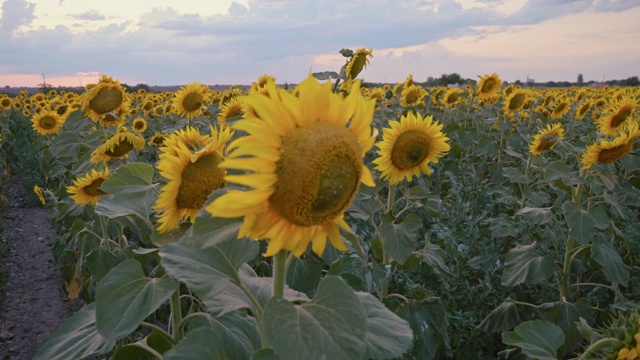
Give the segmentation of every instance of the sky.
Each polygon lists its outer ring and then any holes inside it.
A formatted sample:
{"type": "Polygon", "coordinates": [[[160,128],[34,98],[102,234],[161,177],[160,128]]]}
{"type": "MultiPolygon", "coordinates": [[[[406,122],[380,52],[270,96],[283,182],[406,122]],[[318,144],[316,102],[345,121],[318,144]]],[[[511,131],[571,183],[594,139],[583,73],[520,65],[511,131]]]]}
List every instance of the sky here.
{"type": "Polygon", "coordinates": [[[96,82],[103,73],[125,84],[180,85],[196,82],[207,84],[250,84],[263,74],[271,74],[280,83],[298,83],[311,72],[339,71],[346,59],[338,52],[342,49],[373,48],[370,64],[359,76],[367,82],[401,83],[410,73],[417,82],[454,72],[471,79],[496,72],[505,81],[533,79],[537,82],[576,80],[580,72],[586,81],[623,79],[640,74],[640,0],[261,0],[0,0],[0,86],[36,86],[44,81],[54,86],[81,86],[96,82]]]}

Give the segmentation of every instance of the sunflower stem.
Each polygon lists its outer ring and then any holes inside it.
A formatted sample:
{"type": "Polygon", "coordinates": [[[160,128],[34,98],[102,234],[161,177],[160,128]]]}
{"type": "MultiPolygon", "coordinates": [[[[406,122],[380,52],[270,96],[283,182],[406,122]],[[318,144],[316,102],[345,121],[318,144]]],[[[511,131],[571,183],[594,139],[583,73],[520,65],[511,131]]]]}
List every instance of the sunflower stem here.
{"type": "Polygon", "coordinates": [[[182,321],[182,312],[180,302],[179,286],[173,294],[170,300],[170,304],[172,323],[172,330],[174,342],[177,343],[183,338],[182,331],[180,325],[182,321]]]}
{"type": "Polygon", "coordinates": [[[273,297],[283,298],[284,294],[284,289],[286,278],[286,269],[287,251],[282,250],[273,257],[273,297]]]}
{"type": "Polygon", "coordinates": [[[98,215],[99,220],[102,234],[102,243],[106,245],[106,249],[111,252],[111,248],[108,233],[107,227],[106,220],[102,215],[98,215]]]}

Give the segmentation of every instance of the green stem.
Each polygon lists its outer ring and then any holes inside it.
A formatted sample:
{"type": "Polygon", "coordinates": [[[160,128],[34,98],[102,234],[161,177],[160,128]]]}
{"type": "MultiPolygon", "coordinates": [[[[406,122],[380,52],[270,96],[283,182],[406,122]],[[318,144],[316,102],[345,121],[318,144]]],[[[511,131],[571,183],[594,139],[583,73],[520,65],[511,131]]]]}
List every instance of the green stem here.
{"type": "Polygon", "coordinates": [[[284,294],[284,288],[286,280],[286,267],[287,251],[282,250],[274,256],[273,261],[273,297],[283,298],[284,294]]]}
{"type": "Polygon", "coordinates": [[[173,338],[175,343],[178,343],[183,337],[182,330],[180,327],[182,320],[182,312],[180,302],[179,287],[173,294],[170,300],[170,305],[172,321],[173,338]]]}
{"type": "Polygon", "coordinates": [[[263,315],[264,315],[264,311],[260,303],[244,284],[244,283],[241,282],[236,285],[244,292],[244,293],[250,300],[252,302],[256,309],[256,317],[258,320],[262,319],[263,315]]]}
{"type": "Polygon", "coordinates": [[[569,285],[569,288],[573,287],[584,286],[589,286],[602,287],[607,288],[613,291],[615,291],[614,287],[609,285],[596,283],[577,283],[569,285]]]}
{"type": "Polygon", "coordinates": [[[211,315],[207,313],[201,312],[196,312],[188,315],[183,318],[179,324],[178,327],[182,332],[185,326],[186,326],[187,322],[194,318],[199,317],[203,317],[208,319],[211,318],[211,315]]]}
{"type": "Polygon", "coordinates": [[[395,201],[395,197],[396,185],[390,185],[389,188],[389,192],[387,202],[386,214],[392,213],[393,208],[395,201]]]}
{"type": "Polygon", "coordinates": [[[614,338],[602,338],[604,339],[600,339],[589,346],[578,358],[578,360],[585,359],[587,358],[587,356],[596,351],[600,348],[604,346],[609,343],[619,341],[618,339],[614,338]]]}
{"type": "Polygon", "coordinates": [[[106,223],[106,219],[101,215],[98,215],[99,220],[102,233],[102,243],[107,245],[106,246],[107,251],[111,251],[111,247],[110,245],[108,232],[106,223]]]}
{"type": "Polygon", "coordinates": [[[163,329],[153,324],[147,322],[143,322],[142,321],[141,326],[151,330],[155,331],[168,341],[172,343],[173,344],[175,344],[174,341],[173,337],[163,329]]]}
{"type": "Polygon", "coordinates": [[[568,293],[570,277],[570,271],[573,248],[575,241],[569,236],[566,242],[566,248],[564,260],[563,265],[562,276],[562,280],[560,286],[560,300],[564,299],[568,297],[568,293]]]}

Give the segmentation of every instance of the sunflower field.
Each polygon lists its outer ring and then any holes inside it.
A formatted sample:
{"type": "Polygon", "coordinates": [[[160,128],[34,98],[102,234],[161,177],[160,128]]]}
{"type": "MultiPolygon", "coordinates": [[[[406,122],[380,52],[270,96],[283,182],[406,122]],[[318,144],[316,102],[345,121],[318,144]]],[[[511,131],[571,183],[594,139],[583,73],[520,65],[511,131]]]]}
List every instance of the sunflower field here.
{"type": "Polygon", "coordinates": [[[410,76],[402,83],[371,87],[357,79],[373,57],[372,49],[344,50],[345,64],[338,72],[314,73],[293,87],[281,87],[266,73],[250,86],[215,91],[200,83],[190,83],[176,92],[128,91],[118,81],[106,75],[80,93],[51,91],[0,98],[0,167],[6,167],[12,142],[29,140],[39,178],[33,190],[61,234],[54,249],[70,298],[80,298],[88,304],[54,332],[35,359],[322,359],[640,359],[640,154],[638,150],[640,89],[619,87],[541,89],[507,85],[496,73],[479,77],[476,85],[425,88],[410,76]]]}

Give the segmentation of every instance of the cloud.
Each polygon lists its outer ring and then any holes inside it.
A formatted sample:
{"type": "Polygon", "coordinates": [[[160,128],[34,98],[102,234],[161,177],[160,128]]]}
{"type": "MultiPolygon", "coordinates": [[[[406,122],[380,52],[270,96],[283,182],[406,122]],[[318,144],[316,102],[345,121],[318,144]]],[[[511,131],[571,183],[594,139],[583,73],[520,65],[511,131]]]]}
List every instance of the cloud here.
{"type": "Polygon", "coordinates": [[[35,4],[22,0],[6,0],[2,5],[2,18],[0,18],[0,33],[5,34],[11,34],[22,25],[29,24],[34,18],[34,14],[35,4]]]}
{"type": "Polygon", "coordinates": [[[106,20],[106,16],[100,13],[96,10],[91,10],[77,14],[71,14],[67,15],[67,19],[68,18],[76,20],[80,20],[95,21],[106,20]]]}

